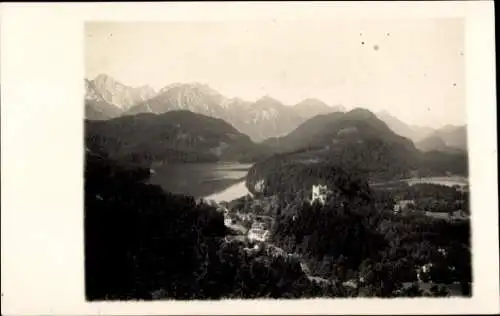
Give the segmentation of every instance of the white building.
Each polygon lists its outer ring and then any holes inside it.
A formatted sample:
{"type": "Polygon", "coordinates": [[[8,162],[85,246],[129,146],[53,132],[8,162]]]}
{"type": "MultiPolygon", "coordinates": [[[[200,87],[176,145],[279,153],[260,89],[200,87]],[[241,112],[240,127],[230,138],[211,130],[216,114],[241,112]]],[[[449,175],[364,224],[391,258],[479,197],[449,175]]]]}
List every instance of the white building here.
{"type": "Polygon", "coordinates": [[[287,255],[285,251],[282,249],[275,246],[270,246],[265,250],[267,250],[267,254],[268,256],[279,257],[284,257],[287,255]]]}
{"type": "Polygon", "coordinates": [[[255,191],[258,192],[263,192],[265,187],[265,182],[262,178],[261,180],[257,181],[254,186],[255,191]]]}
{"type": "Polygon", "coordinates": [[[403,200],[396,202],[396,204],[394,206],[394,210],[393,208],[394,213],[398,213],[409,209],[413,207],[415,203],[415,201],[413,200],[403,200]]]}
{"type": "Polygon", "coordinates": [[[248,231],[248,235],[247,236],[250,242],[266,242],[269,237],[269,231],[261,229],[253,228],[248,231]]]}
{"type": "Polygon", "coordinates": [[[422,271],[423,273],[427,273],[431,271],[430,270],[433,266],[433,264],[431,263],[429,263],[422,266],[422,271]]]}
{"type": "Polygon", "coordinates": [[[312,188],[312,192],[311,203],[315,202],[313,201],[318,201],[322,204],[324,204],[326,202],[327,192],[328,194],[328,189],[326,185],[313,185],[312,188]]]}
{"type": "Polygon", "coordinates": [[[428,263],[424,265],[417,269],[417,278],[419,282],[422,281],[422,277],[425,273],[427,276],[433,266],[433,264],[432,263],[428,263]]]}
{"type": "Polygon", "coordinates": [[[247,221],[252,220],[252,218],[249,214],[241,213],[237,213],[237,217],[238,215],[239,220],[243,221],[247,221]]]}
{"type": "Polygon", "coordinates": [[[250,228],[255,229],[259,229],[264,230],[265,228],[264,224],[261,222],[255,221],[252,223],[252,227],[250,228]]]}
{"type": "Polygon", "coordinates": [[[260,249],[259,245],[255,244],[252,248],[246,247],[243,248],[243,250],[249,254],[253,254],[259,252],[260,249]]]}
{"type": "Polygon", "coordinates": [[[353,288],[357,288],[358,285],[356,280],[352,279],[350,280],[348,280],[342,283],[343,286],[353,288]]]}
{"type": "Polygon", "coordinates": [[[309,268],[306,263],[302,262],[300,262],[300,266],[302,271],[307,275],[310,275],[311,273],[310,269],[309,268]]]}

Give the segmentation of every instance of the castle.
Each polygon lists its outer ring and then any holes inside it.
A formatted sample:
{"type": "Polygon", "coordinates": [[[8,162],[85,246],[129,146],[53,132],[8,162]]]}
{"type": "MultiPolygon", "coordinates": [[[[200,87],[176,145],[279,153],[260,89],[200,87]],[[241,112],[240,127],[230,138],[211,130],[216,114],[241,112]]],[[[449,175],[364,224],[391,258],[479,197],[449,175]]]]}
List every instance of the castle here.
{"type": "Polygon", "coordinates": [[[324,204],[326,202],[326,198],[328,193],[328,189],[326,185],[313,185],[312,188],[312,192],[311,203],[314,203],[314,201],[318,201],[322,204],[324,204]]]}

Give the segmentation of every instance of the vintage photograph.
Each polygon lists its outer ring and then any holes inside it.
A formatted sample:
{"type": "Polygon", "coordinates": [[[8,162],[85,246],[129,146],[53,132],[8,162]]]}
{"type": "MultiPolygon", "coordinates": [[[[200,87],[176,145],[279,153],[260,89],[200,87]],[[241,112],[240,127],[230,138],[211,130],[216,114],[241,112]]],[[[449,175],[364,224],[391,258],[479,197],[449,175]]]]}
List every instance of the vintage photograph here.
{"type": "Polygon", "coordinates": [[[246,21],[86,22],[84,26],[85,105],[84,140],[84,240],[85,298],[89,301],[265,299],[439,297],[471,297],[473,291],[469,183],[465,73],[465,20],[460,18],[428,18],[394,19],[321,19],[246,21]]]}

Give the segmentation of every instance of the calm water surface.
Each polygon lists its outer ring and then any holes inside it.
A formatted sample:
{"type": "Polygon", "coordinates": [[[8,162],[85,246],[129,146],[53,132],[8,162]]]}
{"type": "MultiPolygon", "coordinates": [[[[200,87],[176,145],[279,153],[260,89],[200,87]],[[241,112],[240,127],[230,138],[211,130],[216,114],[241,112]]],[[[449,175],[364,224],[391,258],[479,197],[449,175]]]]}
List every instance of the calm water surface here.
{"type": "Polygon", "coordinates": [[[432,177],[412,178],[394,181],[374,183],[373,182],[372,186],[381,186],[400,183],[405,182],[410,185],[427,183],[430,184],[436,184],[448,186],[453,186],[457,185],[461,187],[467,186],[469,182],[466,177],[456,176],[450,176],[446,177],[445,176],[441,177],[432,177]]]}
{"type": "Polygon", "coordinates": [[[464,177],[455,176],[452,176],[448,177],[437,177],[417,178],[413,178],[405,180],[409,185],[412,185],[421,183],[440,184],[438,185],[453,186],[457,185],[460,186],[464,186],[468,185],[468,179],[464,177]]]}
{"type": "Polygon", "coordinates": [[[244,183],[244,180],[251,164],[227,163],[191,163],[187,164],[169,164],[154,168],[154,173],[149,183],[159,185],[165,190],[174,193],[191,195],[197,198],[203,197],[219,201],[229,201],[245,195],[249,193],[244,183]]]}

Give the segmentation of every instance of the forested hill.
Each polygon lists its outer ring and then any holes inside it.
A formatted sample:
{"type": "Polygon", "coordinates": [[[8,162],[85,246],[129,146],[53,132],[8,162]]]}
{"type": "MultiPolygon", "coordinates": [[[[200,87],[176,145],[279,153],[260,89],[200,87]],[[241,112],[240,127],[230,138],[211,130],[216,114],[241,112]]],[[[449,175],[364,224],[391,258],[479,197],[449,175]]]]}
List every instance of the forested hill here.
{"type": "MultiPolygon", "coordinates": [[[[342,282],[353,280],[360,286],[352,292],[357,296],[422,296],[419,281],[416,271],[426,264],[432,263],[432,270],[421,279],[443,284],[435,286],[435,290],[444,284],[448,287],[452,284],[459,287],[462,295],[470,295],[471,269],[469,221],[448,221],[431,217],[417,212],[402,217],[386,210],[392,210],[394,199],[389,193],[372,190],[362,174],[324,163],[302,163],[287,159],[290,155],[278,155],[273,158],[257,164],[250,170],[247,181],[248,186],[257,199],[271,195],[279,196],[274,212],[276,218],[271,235],[272,242],[286,251],[299,253],[307,262],[313,275],[342,282]],[[310,203],[312,184],[325,184],[331,192],[324,203],[310,203]]],[[[448,289],[432,295],[444,296],[448,289]]]]}
{"type": "Polygon", "coordinates": [[[270,162],[259,162],[250,173],[259,177],[281,177],[275,172],[266,166],[270,164],[278,165],[283,164],[308,165],[310,169],[316,168],[314,164],[326,164],[343,168],[351,173],[361,173],[371,181],[379,181],[416,176],[434,176],[451,174],[466,175],[468,167],[467,153],[462,152],[454,153],[447,153],[434,151],[424,152],[418,151],[412,141],[396,134],[382,121],[369,111],[364,109],[355,109],[344,114],[340,112],[317,116],[308,120],[291,133],[284,137],[269,139],[264,143],[282,154],[269,158],[270,162]]]}
{"type": "Polygon", "coordinates": [[[279,195],[292,198],[297,197],[304,199],[309,198],[312,185],[327,185],[330,190],[334,191],[337,197],[348,198],[357,198],[366,202],[370,201],[370,192],[367,181],[361,174],[354,172],[349,172],[337,166],[333,166],[327,163],[307,164],[297,163],[292,160],[287,160],[285,155],[278,155],[273,158],[259,163],[254,167],[250,169],[247,178],[247,185],[250,191],[257,196],[262,195],[266,196],[275,195],[279,195]]]}
{"type": "Polygon", "coordinates": [[[222,215],[207,205],[197,205],[193,198],[185,196],[178,196],[164,193],[161,188],[143,183],[149,176],[149,170],[126,168],[115,162],[94,154],[87,154],[85,166],[85,243],[86,295],[88,299],[125,299],[129,297],[144,299],[150,298],[153,290],[162,289],[171,296],[176,297],[189,292],[203,271],[202,251],[214,237],[222,237],[226,234],[222,215]],[[197,226],[197,231],[191,230],[197,226]]]}
{"type": "Polygon", "coordinates": [[[222,120],[183,110],[184,111],[173,111],[158,115],[152,114],[142,114],[121,117],[104,121],[86,121],[85,128],[85,141],[88,149],[123,161],[127,161],[146,166],[156,163],[173,162],[203,162],[226,161],[252,161],[266,156],[268,152],[265,146],[253,143],[248,136],[241,133],[228,123],[222,120]]]}
{"type": "Polygon", "coordinates": [[[288,193],[301,191],[305,188],[310,191],[312,184],[318,184],[339,181],[344,184],[343,179],[361,179],[367,182],[387,181],[417,176],[445,176],[451,174],[467,176],[468,172],[468,158],[466,153],[456,154],[451,154],[440,152],[417,153],[410,155],[404,149],[398,150],[382,142],[374,142],[346,147],[341,151],[321,152],[310,150],[306,150],[283,154],[278,154],[253,165],[248,173],[246,182],[249,190],[254,193],[268,195],[274,195],[280,193],[288,193]]]}
{"type": "Polygon", "coordinates": [[[410,151],[415,151],[416,149],[411,140],[395,134],[387,125],[367,109],[357,108],[345,113],[337,112],[328,114],[318,115],[308,120],[296,128],[294,131],[283,137],[269,139],[265,141],[266,144],[271,145],[283,152],[287,152],[307,148],[318,148],[329,150],[333,150],[351,144],[356,143],[360,144],[366,142],[376,140],[381,140],[386,143],[400,145],[410,151]]]}

